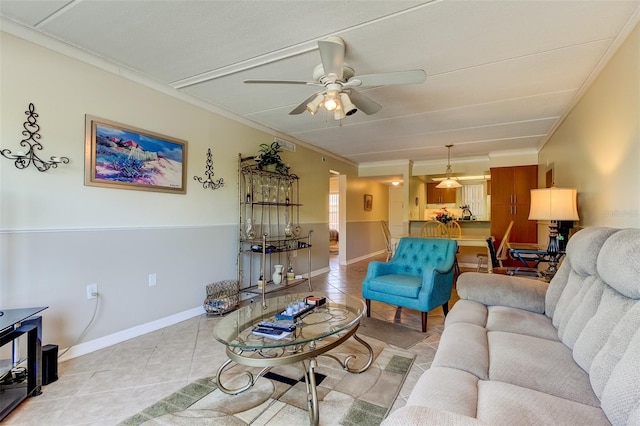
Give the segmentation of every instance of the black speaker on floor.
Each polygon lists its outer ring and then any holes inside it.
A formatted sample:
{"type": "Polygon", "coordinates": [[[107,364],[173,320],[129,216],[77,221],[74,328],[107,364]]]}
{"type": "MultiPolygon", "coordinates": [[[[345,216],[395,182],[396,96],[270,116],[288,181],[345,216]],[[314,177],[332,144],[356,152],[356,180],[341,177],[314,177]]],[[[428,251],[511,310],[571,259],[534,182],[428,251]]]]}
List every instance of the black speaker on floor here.
{"type": "Polygon", "coordinates": [[[58,345],[49,344],[42,346],[42,384],[47,385],[57,380],[58,378],[58,345]]]}

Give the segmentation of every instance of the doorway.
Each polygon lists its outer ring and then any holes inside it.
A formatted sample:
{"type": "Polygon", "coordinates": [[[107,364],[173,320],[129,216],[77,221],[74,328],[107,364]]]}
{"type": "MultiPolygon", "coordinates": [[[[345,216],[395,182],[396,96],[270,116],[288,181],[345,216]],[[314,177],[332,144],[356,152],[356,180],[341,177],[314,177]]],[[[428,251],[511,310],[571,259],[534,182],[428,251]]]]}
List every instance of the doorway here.
{"type": "Polygon", "coordinates": [[[339,175],[331,171],[331,174],[329,178],[329,256],[337,256],[339,253],[340,227],[340,204],[339,181],[339,175]]]}
{"type": "Polygon", "coordinates": [[[399,236],[404,234],[404,191],[403,187],[389,187],[389,229],[392,236],[399,236]]]}

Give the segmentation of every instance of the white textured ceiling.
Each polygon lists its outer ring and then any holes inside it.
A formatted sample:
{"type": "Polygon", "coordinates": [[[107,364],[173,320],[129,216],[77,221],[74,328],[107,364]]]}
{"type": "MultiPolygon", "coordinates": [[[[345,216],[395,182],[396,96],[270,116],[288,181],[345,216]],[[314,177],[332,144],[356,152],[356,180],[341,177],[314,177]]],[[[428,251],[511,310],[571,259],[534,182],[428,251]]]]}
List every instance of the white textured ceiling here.
{"type": "Polygon", "coordinates": [[[479,1],[475,0],[407,1],[145,1],[53,0],[49,1],[1,0],[0,11],[4,23],[29,28],[135,72],[144,78],[175,88],[217,108],[362,164],[383,161],[423,161],[446,158],[445,144],[454,144],[451,158],[480,157],[505,151],[535,151],[539,148],[638,21],[640,0],[620,1],[479,1]],[[288,115],[291,110],[318,89],[302,85],[244,85],[243,79],[271,79],[312,80],[312,70],[320,62],[316,41],[337,34],[346,42],[346,60],[358,75],[424,68],[428,76],[424,84],[370,88],[362,92],[384,107],[371,117],[359,112],[339,122],[320,114],[288,115]]]}

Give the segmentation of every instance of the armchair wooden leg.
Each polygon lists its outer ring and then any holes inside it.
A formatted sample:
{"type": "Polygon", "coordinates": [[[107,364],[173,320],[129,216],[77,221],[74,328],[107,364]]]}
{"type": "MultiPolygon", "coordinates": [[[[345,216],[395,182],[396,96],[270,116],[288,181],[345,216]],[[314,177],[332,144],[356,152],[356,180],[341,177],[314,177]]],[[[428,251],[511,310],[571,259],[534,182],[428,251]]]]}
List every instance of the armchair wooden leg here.
{"type": "Polygon", "coordinates": [[[370,317],[371,309],[371,300],[369,299],[365,299],[367,315],[367,317],[370,317]]]}
{"type": "Polygon", "coordinates": [[[448,302],[447,302],[442,305],[442,307],[444,312],[445,318],[447,315],[449,310],[448,306],[448,302]]]}
{"type": "Polygon", "coordinates": [[[427,312],[421,312],[422,316],[422,332],[426,332],[427,328],[427,312]]]}

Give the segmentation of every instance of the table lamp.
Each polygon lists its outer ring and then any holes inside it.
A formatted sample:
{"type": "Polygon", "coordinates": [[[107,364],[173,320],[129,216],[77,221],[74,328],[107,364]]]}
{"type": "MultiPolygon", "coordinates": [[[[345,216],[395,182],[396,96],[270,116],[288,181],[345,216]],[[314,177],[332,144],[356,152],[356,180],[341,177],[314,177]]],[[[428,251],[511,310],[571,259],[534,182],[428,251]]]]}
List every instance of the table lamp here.
{"type": "MultiPolygon", "coordinates": [[[[544,276],[552,277],[557,272],[557,265],[561,249],[558,239],[558,223],[561,221],[572,221],[579,220],[577,209],[577,190],[575,189],[550,187],[552,188],[534,189],[531,190],[531,202],[530,207],[529,220],[544,220],[549,221],[549,243],[547,249],[547,254],[549,257],[549,265],[546,271],[542,272],[544,276]]],[[[561,235],[560,239],[563,240],[562,248],[564,249],[564,239],[569,237],[561,235]]]]}

